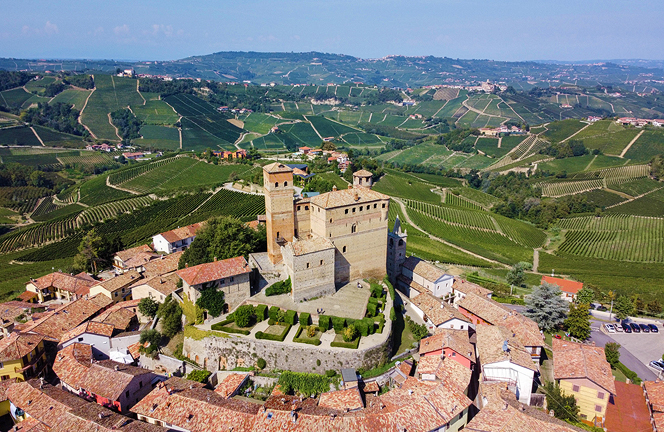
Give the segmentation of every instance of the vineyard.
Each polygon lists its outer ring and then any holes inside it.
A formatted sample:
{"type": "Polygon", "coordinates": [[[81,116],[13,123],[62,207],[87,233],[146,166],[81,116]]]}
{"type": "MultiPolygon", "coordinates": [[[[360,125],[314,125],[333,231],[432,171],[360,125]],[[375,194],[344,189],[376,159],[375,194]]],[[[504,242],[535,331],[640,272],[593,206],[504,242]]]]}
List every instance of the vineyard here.
{"type": "Polygon", "coordinates": [[[76,223],[78,227],[88,224],[92,224],[114,218],[123,213],[129,213],[138,208],[148,206],[153,200],[148,196],[142,196],[140,197],[117,201],[112,202],[87,209],[80,213],[76,219],[76,223]]]}
{"type": "Polygon", "coordinates": [[[457,195],[447,190],[444,197],[444,203],[452,206],[461,207],[467,208],[475,210],[483,210],[483,207],[476,203],[460,195],[457,195]]]}
{"type": "Polygon", "coordinates": [[[558,250],[563,253],[586,257],[635,262],[643,262],[664,263],[664,219],[629,215],[612,215],[599,218],[591,216],[563,219],[558,223],[561,228],[568,230],[565,236],[565,240],[560,246],[558,250]]]}
{"type": "Polygon", "coordinates": [[[39,246],[52,241],[60,240],[73,233],[76,229],[76,224],[74,215],[66,218],[41,224],[30,225],[29,227],[15,231],[0,237],[0,253],[10,252],[29,247],[39,246]]]}
{"type": "Polygon", "coordinates": [[[649,173],[649,167],[646,165],[634,165],[613,168],[609,168],[596,171],[585,172],[575,175],[574,179],[590,179],[565,182],[544,182],[539,184],[542,189],[542,195],[546,197],[559,197],[614,186],[637,179],[647,177],[649,173]]]}
{"type": "Polygon", "coordinates": [[[182,224],[185,225],[208,219],[212,217],[224,215],[232,216],[244,221],[248,221],[255,220],[257,215],[265,213],[264,201],[264,197],[259,195],[251,195],[233,191],[226,189],[221,189],[198,209],[184,220],[182,224]]]}
{"type": "Polygon", "coordinates": [[[5,207],[10,208],[20,213],[26,213],[35,208],[40,198],[48,195],[51,193],[50,189],[27,186],[25,187],[6,187],[0,188],[0,207],[5,207]]]}
{"type": "Polygon", "coordinates": [[[171,158],[159,159],[153,162],[152,162],[116,172],[109,175],[109,184],[117,186],[121,185],[141,175],[170,163],[176,160],[176,158],[171,158]]]}

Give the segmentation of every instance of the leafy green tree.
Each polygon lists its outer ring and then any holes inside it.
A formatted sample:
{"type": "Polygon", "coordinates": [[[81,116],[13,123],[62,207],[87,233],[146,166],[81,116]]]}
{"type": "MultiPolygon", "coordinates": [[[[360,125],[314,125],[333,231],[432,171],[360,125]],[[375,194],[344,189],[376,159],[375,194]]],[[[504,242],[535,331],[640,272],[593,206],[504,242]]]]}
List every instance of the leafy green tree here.
{"type": "Polygon", "coordinates": [[[182,314],[182,310],[175,300],[173,299],[171,295],[168,295],[163,304],[161,304],[157,313],[162,323],[162,331],[165,336],[171,338],[179,332],[182,324],[181,320],[182,314]]]}
{"type": "Polygon", "coordinates": [[[565,325],[569,332],[572,336],[581,340],[585,340],[589,338],[591,333],[591,330],[588,305],[584,304],[570,304],[568,316],[567,320],[565,321],[565,325]]]}
{"type": "Polygon", "coordinates": [[[193,370],[187,375],[186,379],[202,383],[205,383],[211,374],[211,372],[206,370],[193,370]]]}
{"type": "Polygon", "coordinates": [[[254,306],[250,305],[244,305],[237,308],[233,314],[234,319],[236,324],[240,327],[248,327],[251,323],[255,316],[255,310],[254,306]]]}
{"type": "Polygon", "coordinates": [[[139,301],[138,308],[140,313],[150,318],[154,318],[156,316],[159,306],[157,302],[151,298],[145,297],[139,301]]]}
{"type": "Polygon", "coordinates": [[[187,265],[192,266],[205,263],[213,262],[215,258],[221,260],[241,256],[246,256],[253,252],[265,251],[267,247],[266,235],[264,227],[260,226],[258,231],[246,226],[238,219],[231,217],[220,217],[211,219],[207,222],[207,226],[200,230],[191,245],[182,255],[179,262],[179,267],[183,268],[187,265]]]}
{"type": "Polygon", "coordinates": [[[567,316],[568,308],[568,303],[561,296],[561,292],[559,287],[553,284],[543,283],[542,285],[534,288],[532,294],[526,298],[526,303],[527,309],[524,313],[524,315],[534,320],[542,330],[549,331],[563,324],[567,316]]]}
{"type": "Polygon", "coordinates": [[[546,396],[546,400],[548,409],[553,410],[555,417],[561,420],[574,423],[578,422],[578,418],[579,408],[573,395],[566,395],[559,385],[549,381],[544,387],[546,396]]]}
{"type": "Polygon", "coordinates": [[[588,287],[584,287],[577,293],[576,300],[577,303],[588,304],[588,305],[593,302],[594,296],[594,291],[588,287]]]}
{"type": "Polygon", "coordinates": [[[609,342],[604,346],[605,356],[607,361],[613,369],[617,369],[620,359],[620,354],[619,350],[622,346],[620,344],[613,342],[609,342]]]}
{"type": "Polygon", "coordinates": [[[343,333],[343,338],[345,342],[350,342],[354,340],[357,336],[357,331],[355,327],[356,326],[352,324],[348,326],[347,326],[343,333]]]}
{"type": "Polygon", "coordinates": [[[100,260],[99,255],[103,242],[101,237],[97,233],[96,229],[92,229],[84,236],[78,248],[79,253],[74,260],[74,267],[80,270],[84,271],[91,267],[92,272],[96,274],[97,272],[97,264],[100,260]]]}
{"type": "Polygon", "coordinates": [[[654,315],[659,314],[662,310],[661,306],[658,300],[656,299],[648,303],[646,307],[648,312],[654,315]]]}
{"type": "Polygon", "coordinates": [[[622,295],[617,298],[617,300],[614,304],[614,310],[615,314],[618,319],[622,320],[626,318],[630,315],[634,313],[634,305],[630,299],[626,296],[622,295]]]}
{"type": "Polygon", "coordinates": [[[506,276],[507,282],[512,285],[519,286],[523,283],[525,278],[524,267],[522,263],[518,263],[511,268],[508,272],[506,276]]]}
{"type": "Polygon", "coordinates": [[[205,286],[208,284],[204,284],[201,293],[200,297],[196,300],[196,304],[199,308],[207,310],[212,317],[218,317],[223,312],[225,304],[225,296],[223,291],[217,289],[216,285],[214,286],[205,286]]]}
{"type": "Polygon", "coordinates": [[[265,359],[261,358],[258,358],[256,364],[259,369],[263,369],[265,368],[267,364],[265,359]]]}
{"type": "Polygon", "coordinates": [[[641,298],[638,294],[634,294],[631,298],[632,302],[634,306],[634,312],[637,312],[636,313],[645,311],[645,304],[641,298]]]}
{"type": "Polygon", "coordinates": [[[141,344],[140,351],[147,354],[151,354],[155,352],[159,349],[159,345],[161,340],[161,334],[157,330],[153,329],[148,329],[141,332],[139,339],[139,343],[141,344]],[[145,348],[144,344],[149,341],[149,345],[145,348]]]}

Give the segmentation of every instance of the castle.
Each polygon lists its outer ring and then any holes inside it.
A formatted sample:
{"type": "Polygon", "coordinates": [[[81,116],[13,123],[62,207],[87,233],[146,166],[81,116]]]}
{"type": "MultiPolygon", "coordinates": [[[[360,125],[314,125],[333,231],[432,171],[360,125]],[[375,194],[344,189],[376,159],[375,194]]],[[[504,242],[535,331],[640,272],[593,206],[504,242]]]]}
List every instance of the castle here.
{"type": "Polygon", "coordinates": [[[388,217],[390,196],[372,190],[372,173],[363,170],[353,173],[353,185],[345,190],[336,190],[307,198],[294,199],[293,170],[286,165],[277,162],[263,167],[268,257],[273,265],[282,264],[292,283],[292,299],[298,301],[333,294],[337,287],[354,280],[369,278],[382,278],[388,268],[394,275],[405,259],[405,235],[395,223],[395,232],[389,234],[390,253],[388,255],[388,217]]]}

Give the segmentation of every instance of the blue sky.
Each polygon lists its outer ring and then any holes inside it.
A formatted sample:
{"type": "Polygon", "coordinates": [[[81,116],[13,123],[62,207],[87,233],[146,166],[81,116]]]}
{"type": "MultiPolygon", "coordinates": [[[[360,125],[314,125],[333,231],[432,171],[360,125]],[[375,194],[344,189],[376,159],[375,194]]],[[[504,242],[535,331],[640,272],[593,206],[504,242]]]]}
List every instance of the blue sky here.
{"type": "Polygon", "coordinates": [[[499,60],[528,60],[539,59],[572,60],[635,58],[664,59],[664,9],[660,0],[617,1],[521,0],[486,1],[466,0],[417,0],[403,1],[381,0],[304,0],[178,1],[125,1],[22,0],[14,2],[4,2],[0,16],[0,57],[35,58],[70,58],[152,60],[168,60],[221,51],[316,51],[342,53],[365,58],[376,58],[391,54],[448,56],[454,58],[485,58],[499,60]]]}

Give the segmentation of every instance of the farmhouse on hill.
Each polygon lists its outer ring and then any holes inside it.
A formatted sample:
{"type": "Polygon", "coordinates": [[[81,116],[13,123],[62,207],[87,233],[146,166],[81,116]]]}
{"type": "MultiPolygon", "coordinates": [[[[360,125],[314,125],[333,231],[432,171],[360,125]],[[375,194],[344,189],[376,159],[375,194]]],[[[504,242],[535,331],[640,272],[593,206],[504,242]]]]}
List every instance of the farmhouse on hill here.
{"type": "Polygon", "coordinates": [[[170,254],[176,252],[182,251],[188,248],[196,237],[196,233],[205,226],[205,223],[196,223],[191,225],[162,233],[153,236],[153,246],[155,251],[170,254]]]}
{"type": "Polygon", "coordinates": [[[567,301],[571,302],[575,301],[578,293],[583,287],[583,283],[544,275],[541,281],[543,283],[547,283],[558,286],[561,291],[561,297],[567,301]]]}

